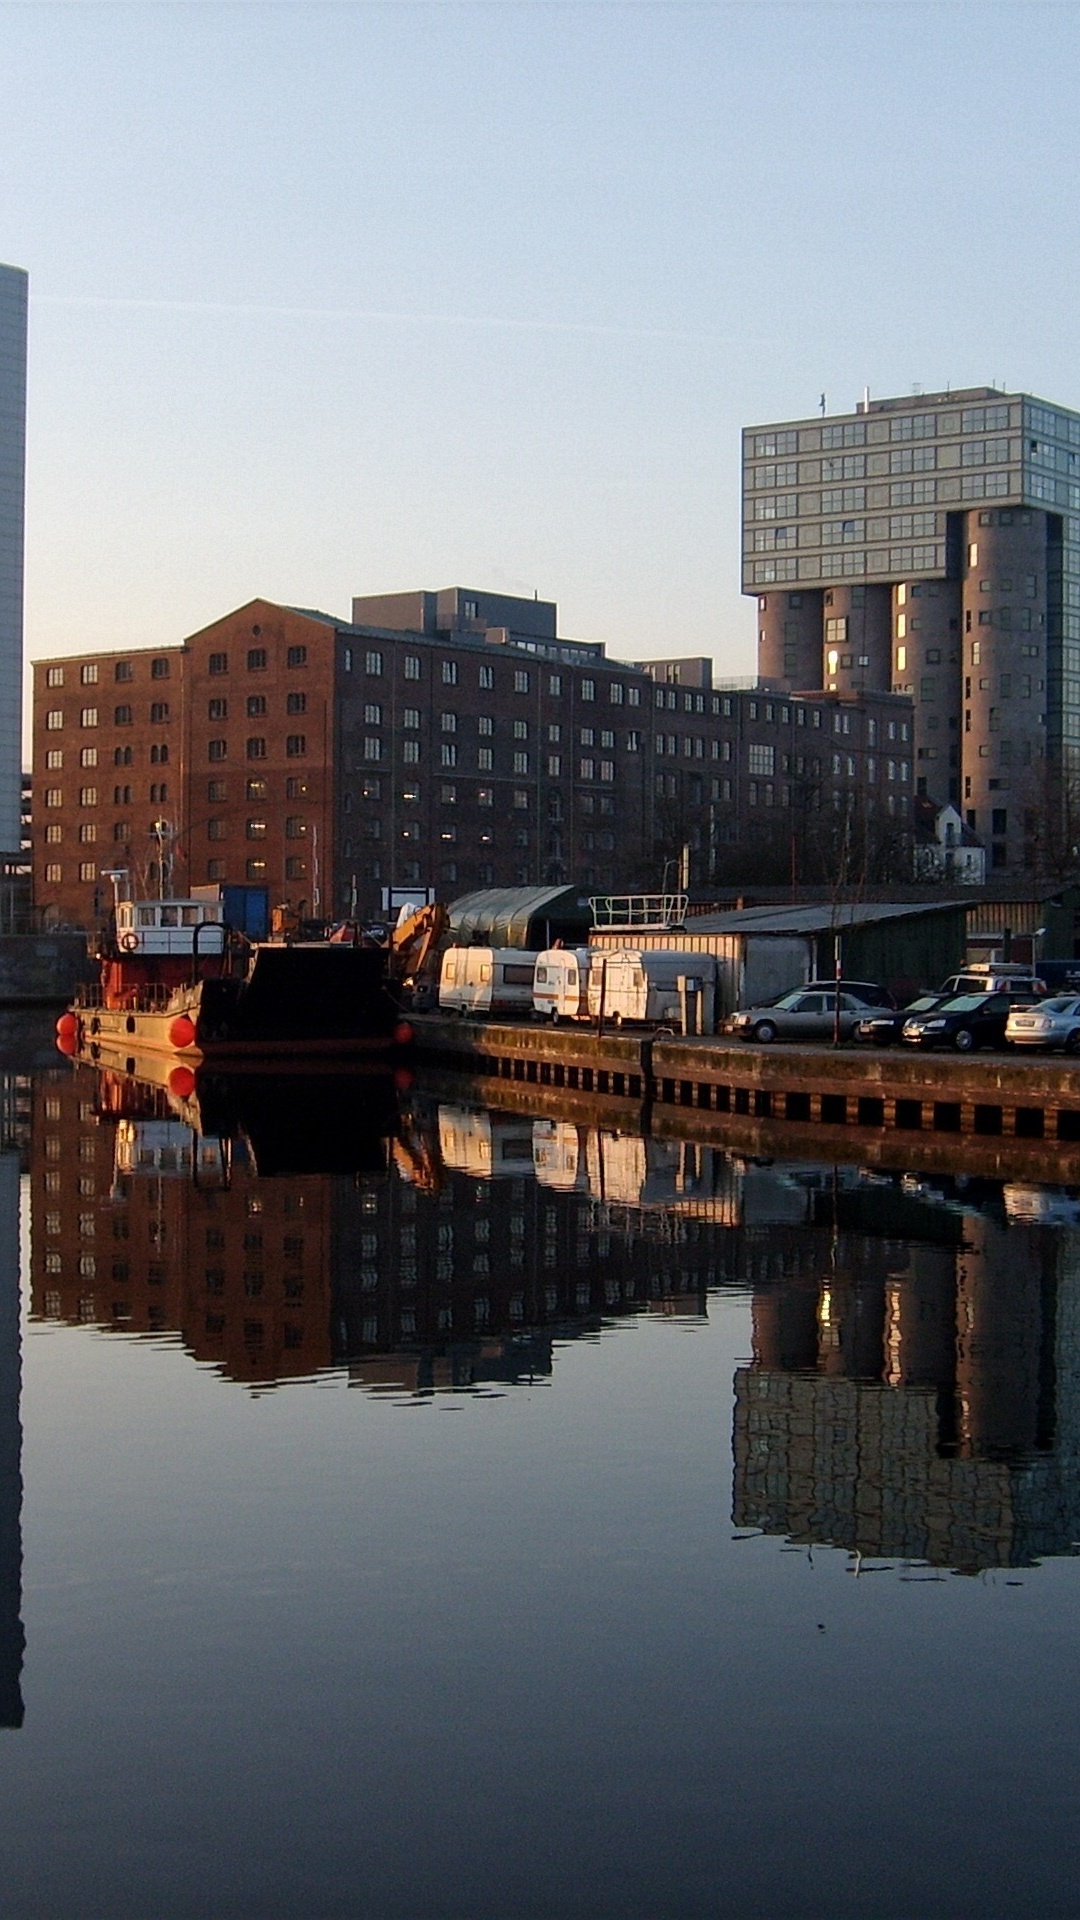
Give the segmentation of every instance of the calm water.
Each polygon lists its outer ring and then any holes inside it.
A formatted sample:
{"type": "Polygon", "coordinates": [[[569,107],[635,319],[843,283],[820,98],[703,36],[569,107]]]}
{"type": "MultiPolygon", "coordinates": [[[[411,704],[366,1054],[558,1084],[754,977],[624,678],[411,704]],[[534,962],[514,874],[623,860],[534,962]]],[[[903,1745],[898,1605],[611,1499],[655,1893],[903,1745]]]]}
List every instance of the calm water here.
{"type": "Polygon", "coordinates": [[[67,1069],[3,1083],[5,1152],[0,1157],[0,1840],[4,1910],[16,1916],[331,1916],[982,1915],[1078,1912],[1080,1764],[1080,1199],[1059,1189],[742,1160],[714,1149],[403,1095],[374,1082],[156,1089],[67,1069]]]}

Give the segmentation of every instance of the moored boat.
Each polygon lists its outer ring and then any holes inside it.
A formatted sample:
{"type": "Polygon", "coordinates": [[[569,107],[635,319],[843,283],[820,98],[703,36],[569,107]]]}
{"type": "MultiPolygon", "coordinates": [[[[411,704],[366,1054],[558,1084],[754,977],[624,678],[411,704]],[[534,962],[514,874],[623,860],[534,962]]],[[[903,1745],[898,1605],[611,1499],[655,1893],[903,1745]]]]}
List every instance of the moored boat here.
{"type": "Polygon", "coordinates": [[[251,942],[226,927],[216,902],[202,899],[117,901],[114,930],[97,940],[98,981],[81,991],[58,1023],[58,1043],[63,1051],[96,1059],[121,1051],[149,1050],[187,1059],[335,1054],[387,1056],[407,1046],[413,1035],[388,987],[386,951],[374,946],[325,940],[305,942],[251,942]]]}

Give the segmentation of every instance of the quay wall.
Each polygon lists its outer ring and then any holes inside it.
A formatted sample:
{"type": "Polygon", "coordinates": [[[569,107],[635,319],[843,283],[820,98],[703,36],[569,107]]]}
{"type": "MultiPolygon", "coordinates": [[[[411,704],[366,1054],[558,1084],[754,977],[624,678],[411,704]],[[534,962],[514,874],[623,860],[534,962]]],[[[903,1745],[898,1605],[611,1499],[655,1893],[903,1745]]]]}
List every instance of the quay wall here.
{"type": "Polygon", "coordinates": [[[0,935],[0,1006],[65,1005],[72,997],[79,982],[91,977],[92,969],[88,956],[86,935],[80,932],[0,935]]]}
{"type": "MultiPolygon", "coordinates": [[[[514,1025],[428,1016],[416,1020],[418,1057],[447,1070],[483,1078],[495,1077],[648,1108],[676,1108],[826,1128],[1013,1138],[1049,1145],[1080,1145],[1080,1062],[1058,1056],[963,1055],[933,1051],[838,1049],[792,1044],[764,1047],[712,1037],[678,1038],[627,1030],[601,1035],[589,1027],[514,1025]]],[[[1054,1178],[1054,1154],[1046,1153],[1046,1177],[1054,1178]]]]}

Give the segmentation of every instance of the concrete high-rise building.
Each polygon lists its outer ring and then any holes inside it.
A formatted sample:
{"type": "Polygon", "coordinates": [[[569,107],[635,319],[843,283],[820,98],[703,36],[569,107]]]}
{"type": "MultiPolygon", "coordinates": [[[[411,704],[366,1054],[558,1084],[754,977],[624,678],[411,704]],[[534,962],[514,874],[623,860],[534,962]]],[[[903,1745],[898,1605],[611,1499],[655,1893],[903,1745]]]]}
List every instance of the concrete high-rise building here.
{"type": "Polygon", "coordinates": [[[748,428],[743,434],[743,590],[758,599],[758,664],[763,683],[780,691],[908,693],[914,701],[915,791],[957,806],[988,848],[990,869],[1064,869],[1080,844],[1080,415],[1023,394],[985,388],[864,401],[851,412],[748,428]]]}
{"type": "Polygon", "coordinates": [[[0,859],[19,860],[20,837],[25,453],[28,275],[24,270],[0,264],[0,859]]]}

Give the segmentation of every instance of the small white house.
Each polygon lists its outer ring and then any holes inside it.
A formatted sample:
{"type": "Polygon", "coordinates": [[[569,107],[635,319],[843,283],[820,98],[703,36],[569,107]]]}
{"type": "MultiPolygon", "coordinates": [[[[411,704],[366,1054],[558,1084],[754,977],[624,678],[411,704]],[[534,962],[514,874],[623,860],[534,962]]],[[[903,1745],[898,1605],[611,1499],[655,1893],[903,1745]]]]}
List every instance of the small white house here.
{"type": "Polygon", "coordinates": [[[965,824],[957,808],[950,803],[939,805],[927,796],[919,796],[916,801],[914,867],[917,879],[981,886],[986,878],[986,849],[965,824]]]}

